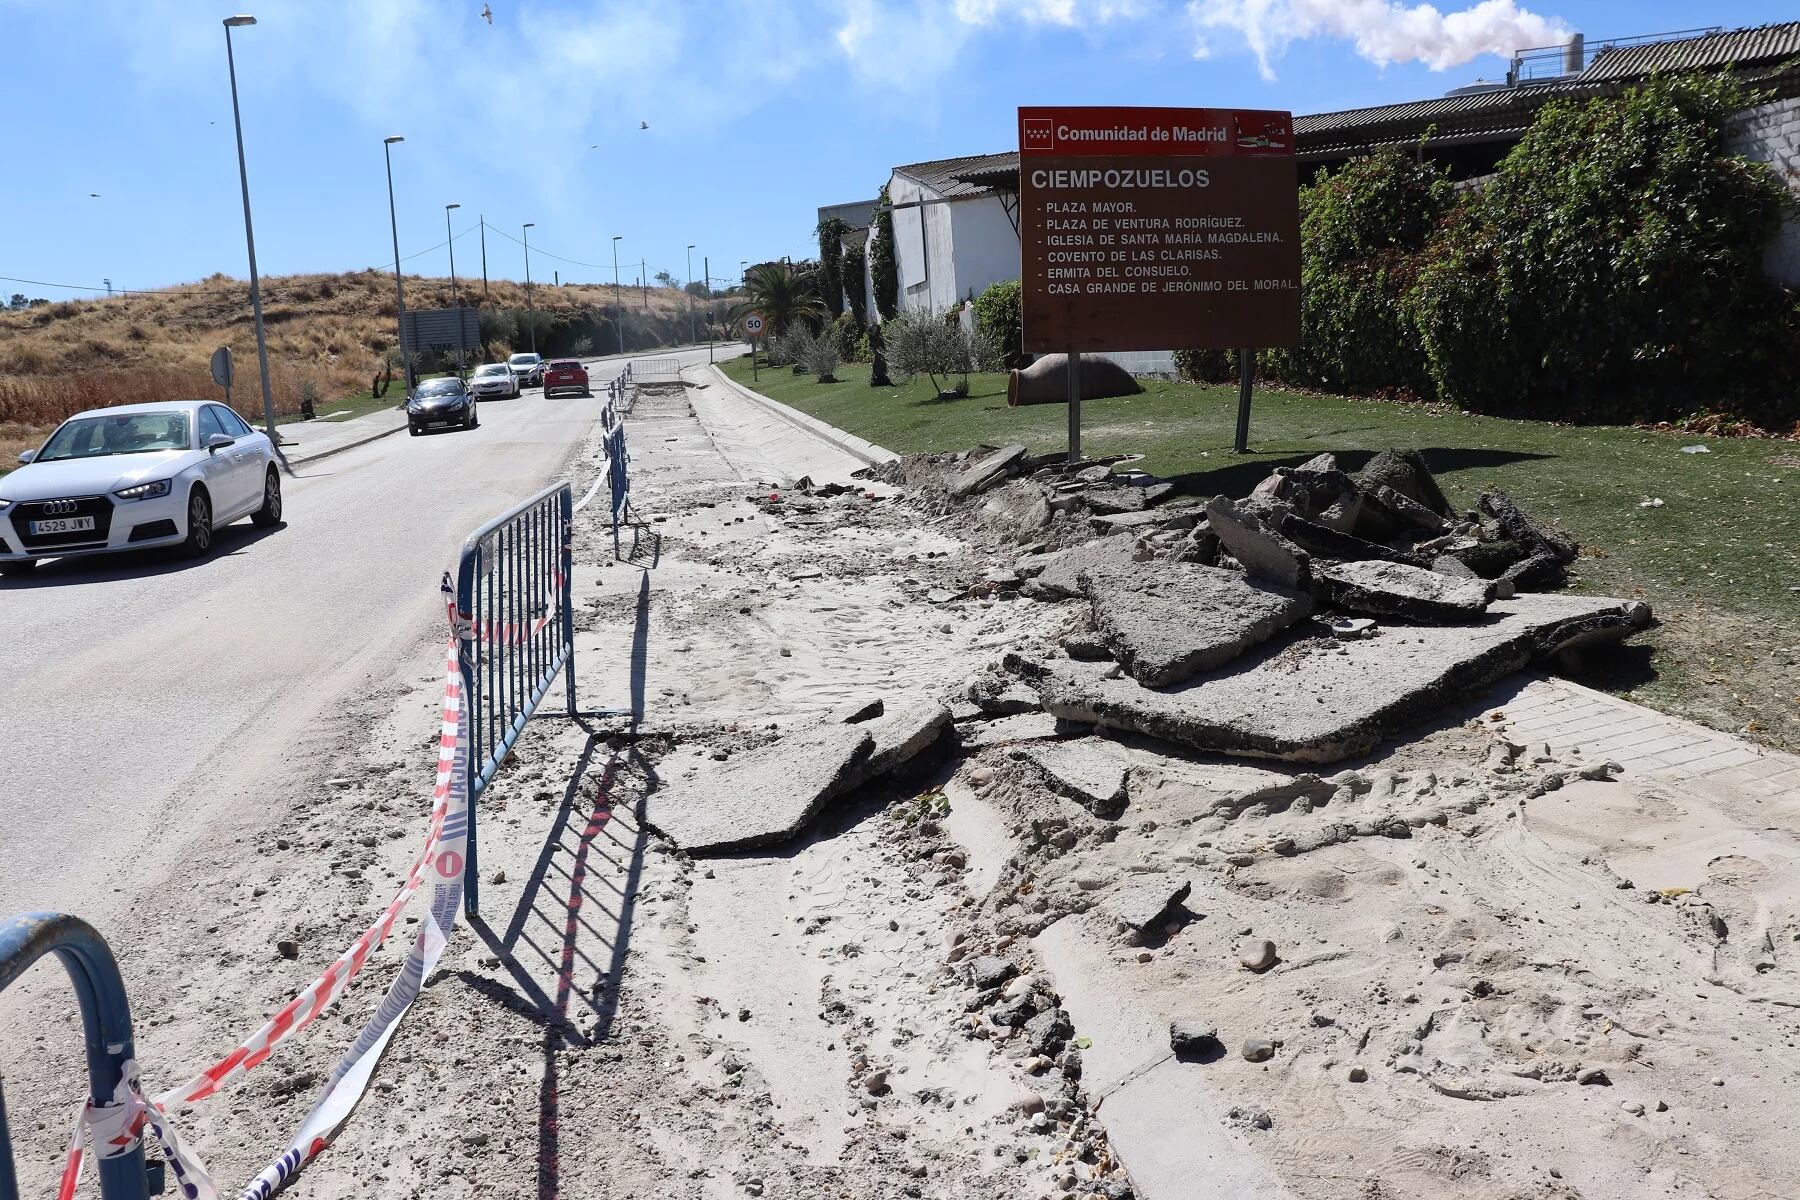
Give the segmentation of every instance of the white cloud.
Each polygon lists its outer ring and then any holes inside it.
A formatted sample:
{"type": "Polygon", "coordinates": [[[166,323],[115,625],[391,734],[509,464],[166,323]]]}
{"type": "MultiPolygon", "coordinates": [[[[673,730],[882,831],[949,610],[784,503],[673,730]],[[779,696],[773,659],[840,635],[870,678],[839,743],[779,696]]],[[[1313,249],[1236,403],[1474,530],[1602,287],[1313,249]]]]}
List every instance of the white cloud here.
{"type": "MultiPolygon", "coordinates": [[[[1416,61],[1441,71],[1488,53],[1509,56],[1517,49],[1557,43],[1568,39],[1569,30],[1560,20],[1544,17],[1519,7],[1514,0],[1484,0],[1470,7],[1446,13],[1427,3],[1408,5],[1389,0],[1190,0],[1188,14],[1200,31],[1233,30],[1241,34],[1256,57],[1264,79],[1274,79],[1273,64],[1292,42],[1321,36],[1352,41],[1358,55],[1380,66],[1416,61]]],[[[1206,57],[1211,49],[1203,33],[1196,45],[1196,57],[1206,57]]]]}

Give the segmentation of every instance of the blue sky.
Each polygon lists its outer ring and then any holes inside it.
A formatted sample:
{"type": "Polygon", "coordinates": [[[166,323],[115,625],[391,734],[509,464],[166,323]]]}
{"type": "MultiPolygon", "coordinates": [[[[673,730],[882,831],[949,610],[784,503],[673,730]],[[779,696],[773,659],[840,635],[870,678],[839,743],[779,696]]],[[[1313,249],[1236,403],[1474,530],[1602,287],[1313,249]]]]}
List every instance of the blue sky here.
{"type": "MultiPolygon", "coordinates": [[[[1720,0],[1702,7],[1661,0],[1441,0],[1437,8],[1404,0],[798,0],[733,5],[710,0],[491,0],[491,25],[476,0],[0,0],[10,96],[0,275],[91,286],[148,287],[247,271],[221,17],[249,10],[261,23],[234,33],[261,270],[266,274],[392,266],[381,138],[405,135],[393,152],[401,247],[409,272],[446,274],[444,204],[454,201],[458,274],[479,273],[475,218],[487,216],[489,272],[521,279],[520,224],[533,220],[533,277],[611,281],[611,236],[621,234],[620,258],[683,274],[690,241],[718,279],[735,275],[740,260],[809,253],[816,206],[872,196],[894,164],[1010,148],[1018,104],[1067,103],[1269,107],[1310,113],[1426,96],[1506,70],[1506,51],[1580,29],[1592,39],[1711,25],[1741,26],[1794,17],[1791,0],[1720,0]]],[[[0,291],[64,298],[69,290],[0,282],[0,291]]]]}

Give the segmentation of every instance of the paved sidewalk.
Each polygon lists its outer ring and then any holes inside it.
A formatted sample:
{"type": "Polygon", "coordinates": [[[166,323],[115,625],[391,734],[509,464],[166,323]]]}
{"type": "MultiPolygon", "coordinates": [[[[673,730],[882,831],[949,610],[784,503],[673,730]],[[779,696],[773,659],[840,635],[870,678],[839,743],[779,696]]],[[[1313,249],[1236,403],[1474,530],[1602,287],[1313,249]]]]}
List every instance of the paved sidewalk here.
{"type": "Polygon", "coordinates": [[[1800,795],[1800,758],[1555,677],[1516,676],[1498,683],[1477,713],[1483,719],[1506,730],[1513,740],[1528,744],[1548,743],[1555,751],[1576,749],[1589,761],[1615,760],[1630,774],[1660,774],[1714,780],[1760,796],[1800,795]]]}
{"type": "Polygon", "coordinates": [[[283,442],[281,449],[290,466],[297,467],[402,431],[407,427],[407,416],[403,409],[393,407],[345,421],[316,420],[277,425],[277,431],[283,442]]]}
{"type": "Polygon", "coordinates": [[[898,456],[893,452],[741,385],[713,365],[704,374],[726,390],[814,438],[822,440],[860,461],[862,465],[874,465],[895,460],[898,456]]]}

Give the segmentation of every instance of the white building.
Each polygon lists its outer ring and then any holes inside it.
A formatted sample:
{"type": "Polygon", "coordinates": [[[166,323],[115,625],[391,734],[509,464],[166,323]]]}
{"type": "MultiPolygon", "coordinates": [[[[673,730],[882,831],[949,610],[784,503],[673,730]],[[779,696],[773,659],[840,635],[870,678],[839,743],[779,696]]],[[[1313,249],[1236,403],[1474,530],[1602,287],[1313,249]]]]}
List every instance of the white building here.
{"type": "Polygon", "coordinates": [[[1020,278],[1020,242],[1018,230],[1018,154],[1014,152],[917,163],[894,168],[887,187],[893,225],[899,280],[899,307],[904,311],[944,312],[976,296],[992,283],[1020,278]]]}

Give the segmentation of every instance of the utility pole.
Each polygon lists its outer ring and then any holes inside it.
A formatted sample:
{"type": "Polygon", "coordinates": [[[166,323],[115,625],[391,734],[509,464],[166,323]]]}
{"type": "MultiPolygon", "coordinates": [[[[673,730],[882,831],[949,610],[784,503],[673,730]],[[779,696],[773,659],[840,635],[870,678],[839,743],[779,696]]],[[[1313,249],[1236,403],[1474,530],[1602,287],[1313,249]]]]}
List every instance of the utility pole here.
{"type": "Polygon", "coordinates": [[[641,258],[639,281],[641,301],[641,307],[647,312],[647,260],[641,258]]]}
{"type": "Polygon", "coordinates": [[[535,312],[529,265],[529,240],[528,230],[533,227],[535,223],[525,223],[522,227],[524,250],[526,282],[530,331],[531,351],[536,354],[535,325],[535,312]]]}
{"type": "Polygon", "coordinates": [[[713,342],[713,328],[711,322],[712,315],[711,308],[711,294],[709,257],[703,255],[703,273],[705,277],[705,286],[707,293],[709,312],[708,328],[709,334],[709,365],[713,362],[714,347],[713,342]]]}
{"type": "Polygon", "coordinates": [[[691,270],[691,250],[696,247],[690,243],[687,247],[687,275],[688,285],[687,290],[690,321],[690,344],[696,343],[697,339],[695,332],[694,319],[693,296],[691,292],[692,275],[691,270]]]}
{"type": "Polygon", "coordinates": [[[411,368],[411,358],[407,344],[403,287],[393,190],[391,164],[391,145],[404,141],[404,136],[396,135],[384,139],[384,158],[387,166],[388,192],[390,203],[390,220],[395,258],[395,282],[402,366],[403,395],[410,393],[412,385],[411,368]]]}
{"type": "Polygon", "coordinates": [[[235,79],[235,64],[232,50],[231,29],[256,24],[255,16],[239,15],[224,19],[234,117],[250,274],[251,295],[265,419],[265,430],[271,443],[278,448],[280,443],[275,429],[266,340],[255,251],[239,105],[235,79]]]}
{"type": "Polygon", "coordinates": [[[624,354],[622,318],[622,306],[620,302],[620,292],[618,258],[618,242],[623,235],[612,235],[612,243],[613,263],[615,276],[614,301],[616,332],[619,353],[624,354]]]}
{"type": "Polygon", "coordinates": [[[457,329],[456,337],[457,347],[458,377],[462,378],[465,368],[464,351],[463,347],[464,337],[462,309],[454,261],[454,236],[451,230],[451,211],[460,208],[459,202],[445,205],[447,241],[449,251],[450,271],[453,293],[453,305],[456,311],[457,329]]]}
{"type": "Polygon", "coordinates": [[[489,299],[489,285],[485,247],[485,220],[484,215],[479,217],[481,230],[480,237],[483,286],[483,296],[484,302],[489,299]]]}

